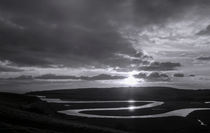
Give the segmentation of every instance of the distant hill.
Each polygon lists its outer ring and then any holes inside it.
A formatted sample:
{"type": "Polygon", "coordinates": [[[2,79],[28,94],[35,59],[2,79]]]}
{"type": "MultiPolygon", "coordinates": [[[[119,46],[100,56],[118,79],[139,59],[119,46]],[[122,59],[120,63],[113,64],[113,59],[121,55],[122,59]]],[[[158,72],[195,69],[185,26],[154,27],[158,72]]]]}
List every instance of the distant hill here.
{"type": "Polygon", "coordinates": [[[46,74],[44,75],[34,77],[30,75],[23,75],[13,78],[8,78],[11,79],[25,80],[40,79],[74,79],[89,80],[104,80],[119,79],[123,79],[127,77],[122,76],[114,76],[106,74],[101,74],[94,76],[90,77],[86,76],[82,76],[76,77],[78,76],[61,75],[50,74],[46,74]]]}
{"type": "Polygon", "coordinates": [[[127,77],[121,76],[114,76],[106,74],[101,74],[99,75],[98,75],[86,78],[89,80],[105,80],[118,79],[123,79],[127,77]]]}
{"type": "Polygon", "coordinates": [[[80,77],[73,76],[63,75],[47,74],[46,74],[44,75],[43,75],[35,77],[35,79],[80,79],[80,77]]]}
{"type": "Polygon", "coordinates": [[[7,78],[10,80],[16,80],[14,79],[23,80],[29,80],[34,79],[34,77],[30,75],[23,75],[13,78],[7,78]]]}

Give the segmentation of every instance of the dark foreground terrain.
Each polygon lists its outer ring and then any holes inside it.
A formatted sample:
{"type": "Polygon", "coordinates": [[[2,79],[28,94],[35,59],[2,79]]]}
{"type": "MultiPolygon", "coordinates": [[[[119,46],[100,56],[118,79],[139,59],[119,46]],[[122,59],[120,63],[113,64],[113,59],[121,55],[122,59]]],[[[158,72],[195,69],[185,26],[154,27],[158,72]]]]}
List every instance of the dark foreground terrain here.
{"type": "Polygon", "coordinates": [[[30,96],[17,94],[5,93],[0,93],[0,133],[73,133],[81,133],[122,133],[122,131],[113,130],[113,129],[95,126],[93,126],[86,124],[82,124],[78,122],[67,120],[66,120],[60,116],[56,113],[53,107],[47,103],[39,100],[37,97],[30,96]]]}
{"type": "MultiPolygon", "coordinates": [[[[72,109],[95,108],[120,107],[129,106],[125,103],[108,103],[104,104],[96,103],[82,103],[78,104],[74,103],[48,103],[40,100],[35,96],[45,96],[48,98],[57,98],[68,101],[94,101],[129,100],[142,100],[163,101],[164,104],[156,107],[143,109],[132,111],[125,110],[117,111],[94,111],[86,112],[87,114],[112,115],[118,116],[121,115],[125,116],[134,115],[144,115],[161,113],[178,109],[189,108],[210,108],[210,104],[204,102],[210,101],[210,90],[184,90],[162,87],[144,87],[142,88],[94,88],[86,89],[64,90],[33,92],[24,95],[4,93],[0,93],[0,132],[11,132],[20,133],[24,132],[29,133],[44,133],[48,132],[53,133],[64,133],[62,132],[71,133],[73,132],[78,133],[89,133],[118,132],[159,133],[210,133],[210,110],[205,110],[195,111],[191,113],[186,117],[174,116],[169,117],[151,118],[132,119],[98,118],[90,118],[74,116],[58,113],[56,111],[72,109]]],[[[142,105],[146,103],[138,103],[138,105],[142,105]]]]}

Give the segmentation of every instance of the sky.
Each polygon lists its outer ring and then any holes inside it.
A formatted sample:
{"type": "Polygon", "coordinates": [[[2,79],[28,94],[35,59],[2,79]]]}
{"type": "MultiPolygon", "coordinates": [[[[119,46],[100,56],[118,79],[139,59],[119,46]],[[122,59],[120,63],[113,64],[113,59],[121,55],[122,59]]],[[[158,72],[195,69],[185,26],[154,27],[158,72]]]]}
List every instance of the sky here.
{"type": "Polygon", "coordinates": [[[158,73],[160,78],[160,72],[169,75],[172,73],[182,73],[189,76],[189,75],[210,77],[209,69],[210,61],[210,0],[105,0],[103,1],[95,0],[20,0],[16,1],[12,0],[0,0],[0,77],[2,78],[23,75],[31,75],[33,76],[51,73],[59,75],[94,75],[102,73],[117,74],[124,74],[132,71],[153,73],[158,73]]]}

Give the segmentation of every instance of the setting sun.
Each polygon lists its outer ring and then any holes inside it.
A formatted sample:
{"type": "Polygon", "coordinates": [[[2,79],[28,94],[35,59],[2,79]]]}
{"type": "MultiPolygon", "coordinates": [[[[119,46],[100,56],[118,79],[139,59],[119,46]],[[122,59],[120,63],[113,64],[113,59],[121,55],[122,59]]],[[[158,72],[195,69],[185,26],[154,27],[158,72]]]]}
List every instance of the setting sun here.
{"type": "Polygon", "coordinates": [[[132,71],[128,73],[128,77],[123,80],[122,83],[130,86],[134,86],[138,84],[138,83],[144,81],[141,79],[135,78],[134,74],[135,75],[139,73],[136,71],[132,71]]]}
{"type": "Polygon", "coordinates": [[[124,79],[123,83],[128,85],[133,86],[137,84],[138,83],[138,79],[131,75],[132,76],[127,77],[129,78],[124,79]]]}

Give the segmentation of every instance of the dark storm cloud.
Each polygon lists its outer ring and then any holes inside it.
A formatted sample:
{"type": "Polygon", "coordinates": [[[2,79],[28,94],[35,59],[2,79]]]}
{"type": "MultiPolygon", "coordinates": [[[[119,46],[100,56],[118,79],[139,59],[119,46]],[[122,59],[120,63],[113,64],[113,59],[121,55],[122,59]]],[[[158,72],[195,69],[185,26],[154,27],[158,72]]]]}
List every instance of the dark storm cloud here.
{"type": "Polygon", "coordinates": [[[202,56],[195,59],[205,61],[210,61],[210,56],[202,56]]]}
{"type": "Polygon", "coordinates": [[[171,80],[169,76],[167,74],[158,72],[152,72],[148,74],[144,73],[140,73],[134,76],[137,78],[146,79],[144,80],[151,81],[167,81],[171,80]]]}
{"type": "Polygon", "coordinates": [[[23,71],[23,70],[16,68],[8,67],[4,66],[0,66],[0,72],[18,72],[23,71]]]}
{"type": "Polygon", "coordinates": [[[181,66],[181,64],[180,63],[166,62],[152,62],[151,64],[140,67],[139,66],[139,70],[152,71],[164,71],[175,70],[176,68],[181,66]]]}
{"type": "Polygon", "coordinates": [[[121,37],[117,30],[109,24],[107,17],[108,13],[115,10],[117,6],[115,1],[110,2],[86,1],[82,0],[76,1],[34,1],[26,0],[13,2],[15,1],[1,1],[0,4],[2,14],[0,14],[1,20],[0,18],[1,27],[0,25],[1,45],[0,54],[1,58],[10,60],[21,65],[37,65],[44,66],[50,64],[62,64],[70,66],[75,66],[90,65],[99,66],[108,65],[112,66],[113,63],[120,62],[120,65],[128,65],[129,60],[121,58],[115,56],[116,53],[121,53],[129,55],[135,55],[137,51],[133,48],[131,44],[121,37]]]}
{"type": "Polygon", "coordinates": [[[129,42],[121,36],[117,29],[117,26],[113,26],[112,22],[116,22],[120,25],[125,23],[128,24],[134,24],[140,26],[144,26],[148,24],[158,24],[166,22],[169,18],[176,17],[183,13],[186,10],[194,5],[205,5],[209,1],[201,0],[157,0],[153,1],[143,0],[108,0],[104,1],[92,0],[64,0],[60,1],[56,0],[23,0],[19,1],[9,0],[0,0],[0,57],[4,59],[10,60],[19,65],[42,66],[48,66],[52,64],[63,64],[67,66],[77,67],[80,66],[94,66],[99,67],[112,66],[127,67],[131,64],[137,64],[142,61],[141,58],[133,60],[116,55],[118,54],[122,54],[135,57],[137,52],[129,42]]]}
{"type": "Polygon", "coordinates": [[[168,75],[164,73],[154,72],[150,73],[147,77],[147,80],[158,81],[169,81],[170,79],[168,75]]]}
{"type": "Polygon", "coordinates": [[[206,28],[198,32],[197,35],[210,35],[210,26],[209,24],[206,28]]]}
{"type": "Polygon", "coordinates": [[[183,77],[186,76],[182,73],[176,73],[172,76],[177,77],[183,77]]]}
{"type": "Polygon", "coordinates": [[[23,70],[17,67],[13,66],[11,62],[3,60],[2,62],[0,59],[0,73],[3,72],[18,72],[23,71],[23,70]]]}

